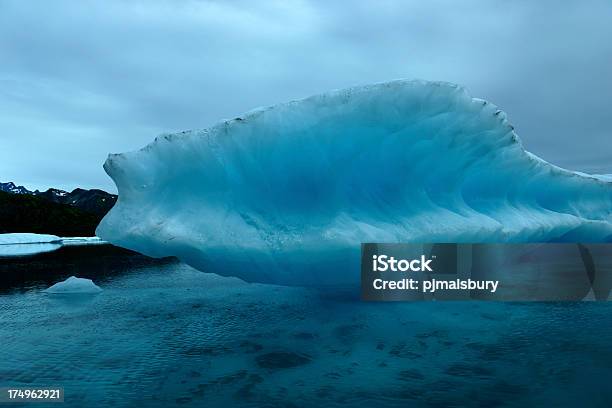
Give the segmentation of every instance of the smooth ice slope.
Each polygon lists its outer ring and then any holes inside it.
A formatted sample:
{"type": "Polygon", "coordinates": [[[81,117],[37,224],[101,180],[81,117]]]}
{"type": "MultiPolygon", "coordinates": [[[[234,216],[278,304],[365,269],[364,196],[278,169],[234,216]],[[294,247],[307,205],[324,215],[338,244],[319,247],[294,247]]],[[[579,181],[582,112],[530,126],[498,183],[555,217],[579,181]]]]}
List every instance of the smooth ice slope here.
{"type": "Polygon", "coordinates": [[[79,278],[72,276],[64,281],[57,283],[45,290],[45,292],[52,294],[91,294],[98,293],[103,290],[96,285],[95,285],[92,280],[83,278],[79,278]]]}
{"type": "Polygon", "coordinates": [[[604,175],[597,175],[596,177],[602,180],[612,182],[612,174],[608,174],[604,175]]]}
{"type": "Polygon", "coordinates": [[[174,255],[200,270],[239,277],[248,281],[303,285],[359,282],[359,251],[361,242],[475,242],[612,241],[612,184],[605,179],[562,170],[525,151],[503,112],[488,102],[473,98],[462,88],[451,84],[414,81],[399,81],[332,92],[251,112],[204,130],[161,136],[140,151],[109,156],[104,167],[118,187],[119,201],[97,228],[98,237],[154,257],[174,255]]]}

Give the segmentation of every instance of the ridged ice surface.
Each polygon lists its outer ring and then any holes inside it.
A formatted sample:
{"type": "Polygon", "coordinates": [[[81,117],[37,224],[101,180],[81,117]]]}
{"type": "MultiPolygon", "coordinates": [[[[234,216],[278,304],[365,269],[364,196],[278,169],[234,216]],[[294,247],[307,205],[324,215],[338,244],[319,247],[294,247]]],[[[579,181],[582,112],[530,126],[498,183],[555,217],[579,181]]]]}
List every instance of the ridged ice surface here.
{"type": "Polygon", "coordinates": [[[96,235],[113,243],[153,256],[175,255],[198,269],[251,281],[300,285],[357,282],[360,242],[612,242],[612,183],[608,176],[593,176],[562,170],[525,151],[503,112],[492,104],[471,97],[463,88],[451,84],[414,81],[398,81],[332,92],[251,112],[241,117],[221,123],[209,129],[162,136],[139,151],[110,156],[104,166],[117,185],[120,200],[100,224],[96,235]]]}

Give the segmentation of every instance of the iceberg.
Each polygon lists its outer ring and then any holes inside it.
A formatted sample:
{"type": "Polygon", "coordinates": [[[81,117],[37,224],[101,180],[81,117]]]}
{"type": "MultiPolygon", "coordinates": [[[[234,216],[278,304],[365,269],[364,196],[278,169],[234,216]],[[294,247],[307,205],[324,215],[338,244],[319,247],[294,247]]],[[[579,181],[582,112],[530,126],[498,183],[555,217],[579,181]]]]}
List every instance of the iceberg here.
{"type": "Polygon", "coordinates": [[[450,83],[401,80],[331,92],[254,111],[203,130],[162,135],[141,150],[109,156],[103,167],[118,187],[119,201],[99,224],[96,235],[112,243],[154,257],[175,256],[199,270],[238,277],[246,281],[290,285],[350,284],[359,282],[360,242],[612,242],[612,183],[609,178],[578,173],[559,168],[526,151],[504,112],[489,102],[471,97],[464,88],[450,83]]]}
{"type": "Polygon", "coordinates": [[[48,288],[44,292],[51,294],[93,294],[101,292],[103,290],[101,288],[94,284],[92,280],[83,278],[79,278],[72,276],[64,281],[55,284],[48,288]]]}

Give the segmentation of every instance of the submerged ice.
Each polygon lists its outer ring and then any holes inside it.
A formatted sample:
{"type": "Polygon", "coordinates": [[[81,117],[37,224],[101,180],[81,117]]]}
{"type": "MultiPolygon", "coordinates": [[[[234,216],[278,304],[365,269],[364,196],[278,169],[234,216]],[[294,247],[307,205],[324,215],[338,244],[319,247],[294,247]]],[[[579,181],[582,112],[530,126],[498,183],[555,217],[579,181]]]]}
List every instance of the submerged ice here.
{"type": "Polygon", "coordinates": [[[360,242],[612,242],[612,184],[608,176],[591,176],[558,168],[525,151],[504,113],[491,103],[471,97],[463,88],[445,82],[397,81],[332,92],[259,110],[203,130],[163,136],[139,151],[109,156],[104,167],[117,185],[120,200],[98,226],[97,235],[115,244],[157,257],[172,255],[201,270],[244,279],[248,281],[298,285],[354,283],[359,281],[360,242]]]}

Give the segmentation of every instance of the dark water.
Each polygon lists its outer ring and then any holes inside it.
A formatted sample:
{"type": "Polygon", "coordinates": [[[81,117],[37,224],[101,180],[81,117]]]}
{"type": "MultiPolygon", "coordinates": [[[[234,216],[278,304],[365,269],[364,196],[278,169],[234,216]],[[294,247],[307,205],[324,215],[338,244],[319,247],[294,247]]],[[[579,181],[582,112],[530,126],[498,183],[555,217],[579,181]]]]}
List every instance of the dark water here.
{"type": "Polygon", "coordinates": [[[351,290],[319,290],[250,284],[202,273],[171,260],[157,261],[108,247],[66,248],[49,254],[15,260],[0,259],[0,386],[64,386],[66,406],[145,406],[152,407],[189,406],[326,407],[330,406],[389,407],[612,406],[612,306],[608,303],[527,303],[446,302],[432,303],[362,303],[351,290]],[[40,290],[70,275],[91,278],[105,290],[97,296],[48,296],[40,290]]]}

